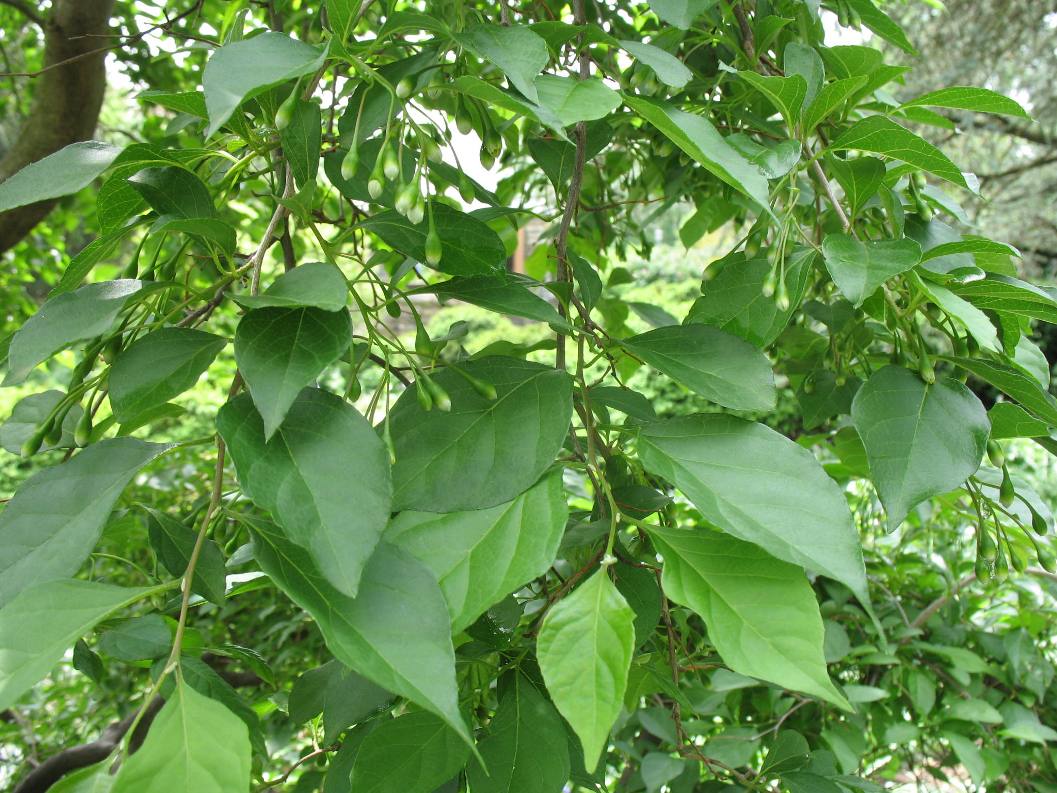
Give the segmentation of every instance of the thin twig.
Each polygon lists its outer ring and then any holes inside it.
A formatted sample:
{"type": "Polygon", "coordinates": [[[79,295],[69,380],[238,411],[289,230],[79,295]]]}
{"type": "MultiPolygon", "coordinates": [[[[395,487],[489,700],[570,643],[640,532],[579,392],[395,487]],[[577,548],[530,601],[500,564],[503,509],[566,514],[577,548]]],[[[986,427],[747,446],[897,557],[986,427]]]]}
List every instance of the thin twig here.
{"type": "MultiPolygon", "coordinates": [[[[255,296],[259,291],[261,270],[264,256],[277,236],[276,232],[280,224],[290,212],[287,206],[280,200],[275,210],[258,247],[248,260],[250,266],[251,276],[250,293],[255,296]]],[[[286,165],[285,170],[285,187],[282,196],[283,201],[290,198],[295,190],[292,170],[286,165]]]]}

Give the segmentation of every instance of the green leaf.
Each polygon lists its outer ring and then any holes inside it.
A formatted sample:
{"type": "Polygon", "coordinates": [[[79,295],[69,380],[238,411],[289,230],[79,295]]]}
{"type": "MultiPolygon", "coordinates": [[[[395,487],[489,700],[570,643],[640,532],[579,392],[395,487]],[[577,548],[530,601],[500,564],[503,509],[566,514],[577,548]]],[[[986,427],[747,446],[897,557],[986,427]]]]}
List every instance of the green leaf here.
{"type": "Polygon", "coordinates": [[[637,59],[641,63],[653,70],[659,80],[672,88],[680,89],[693,78],[692,72],[675,56],[659,47],[639,41],[627,40],[620,40],[619,43],[622,48],[637,59]]]}
{"type": "Polygon", "coordinates": [[[264,423],[264,438],[270,439],[283,422],[287,412],[304,388],[315,381],[318,375],[342,356],[352,342],[351,318],[346,311],[328,311],[317,308],[267,308],[250,310],[240,321],[235,336],[235,359],[264,423]]]}
{"type": "Polygon", "coordinates": [[[431,793],[451,778],[465,765],[470,753],[469,748],[455,732],[435,715],[419,710],[382,723],[364,738],[356,755],[351,774],[352,790],[364,793],[431,793]]]}
{"type": "Polygon", "coordinates": [[[607,568],[602,567],[576,589],[553,606],[545,617],[537,639],[537,657],[547,689],[557,708],[573,728],[583,747],[585,767],[590,771],[596,768],[607,746],[610,731],[621,709],[628,678],[628,671],[635,646],[634,613],[610,579],[607,568]]]}
{"type": "Polygon", "coordinates": [[[193,219],[212,218],[217,215],[211,194],[206,186],[193,172],[178,166],[167,166],[140,170],[127,181],[160,216],[171,216],[181,219],[193,219]]]}
{"type": "Polygon", "coordinates": [[[137,439],[125,437],[105,440],[90,446],[65,463],[39,471],[24,483],[0,515],[0,606],[10,601],[16,594],[36,583],[73,574],[93,549],[117,499],[133,476],[146,464],[169,449],[172,445],[151,443],[137,439]]]}
{"type": "Polygon", "coordinates": [[[259,94],[270,87],[316,71],[324,62],[325,52],[280,33],[268,31],[254,37],[229,43],[214,51],[205,66],[202,81],[209,121],[204,137],[209,138],[224,125],[242,102],[259,94]]]}
{"type": "Polygon", "coordinates": [[[161,89],[150,89],[141,92],[135,96],[138,100],[161,106],[179,113],[195,116],[204,119],[208,118],[204,97],[202,93],[196,90],[186,91],[168,91],[161,89]]]}
{"type": "Polygon", "coordinates": [[[277,307],[290,308],[298,307],[317,308],[327,311],[336,312],[346,308],[348,285],[342,272],[333,264],[321,262],[308,262],[282,274],[260,295],[234,295],[235,302],[247,308],[277,307]]]}
{"type": "Polygon", "coordinates": [[[153,590],[145,588],[123,588],[100,583],[68,579],[57,579],[39,583],[24,590],[0,608],[0,709],[6,709],[16,702],[20,696],[51,671],[75,641],[106,617],[141,599],[153,590]]]}
{"type": "Polygon", "coordinates": [[[477,56],[488,60],[505,73],[512,85],[534,104],[540,101],[534,81],[550,59],[549,52],[545,40],[524,25],[511,25],[477,24],[456,35],[456,39],[461,45],[474,52],[477,56]]]}
{"type": "Polygon", "coordinates": [[[250,789],[251,747],[247,726],[224,705],[199,693],[195,689],[181,681],[154,720],[141,748],[124,760],[114,780],[111,793],[245,793],[250,789]]]}
{"type": "Polygon", "coordinates": [[[74,343],[96,337],[110,330],[121,311],[144,287],[143,281],[123,279],[86,285],[72,292],[66,292],[50,299],[18,329],[12,338],[8,354],[8,371],[3,382],[4,386],[18,385],[23,382],[35,366],[74,343]]]}
{"type": "Polygon", "coordinates": [[[661,617],[662,605],[662,595],[657,579],[652,570],[621,563],[614,567],[617,588],[635,614],[634,624],[635,646],[640,647],[649,640],[661,617]]]}
{"type": "Polygon", "coordinates": [[[823,259],[834,282],[842,294],[857,308],[891,277],[911,269],[921,260],[921,247],[913,240],[905,238],[862,242],[847,234],[837,233],[827,235],[822,244],[823,259]]]}
{"type": "Polygon", "coordinates": [[[861,156],[847,160],[835,158],[827,161],[836,179],[844,191],[852,218],[861,211],[882,185],[886,171],[884,164],[879,158],[861,156]]]}
{"type": "Polygon", "coordinates": [[[450,395],[452,411],[424,410],[417,400],[414,387],[406,389],[388,416],[396,456],[393,472],[395,510],[411,509],[440,512],[487,508],[512,499],[536,482],[553,462],[567,435],[572,413],[572,380],[567,374],[546,366],[511,358],[489,357],[459,364],[460,370],[495,387],[498,397],[491,400],[478,393],[466,379],[448,368],[430,377],[450,395]]]}
{"type": "Polygon", "coordinates": [[[804,429],[813,429],[822,425],[828,420],[836,416],[849,413],[853,398],[862,383],[858,378],[842,378],[838,384],[837,374],[827,370],[811,373],[797,392],[796,397],[801,408],[804,429]],[[809,382],[811,388],[804,390],[809,382]]]}
{"type": "Polygon", "coordinates": [[[864,25],[877,35],[895,45],[909,54],[916,56],[917,52],[905,34],[902,28],[882,11],[878,9],[872,0],[847,0],[847,4],[857,13],[864,25]]]}
{"type": "MultiPolygon", "coordinates": [[[[151,545],[165,569],[175,577],[181,577],[187,569],[196,541],[196,532],[179,521],[158,510],[148,509],[148,534],[151,545]]],[[[214,540],[206,537],[200,548],[191,588],[208,600],[219,605],[224,603],[226,589],[226,572],[223,554],[214,540]]]]}
{"type": "Polygon", "coordinates": [[[48,788],[49,793],[110,793],[113,782],[109,769],[111,764],[108,759],[90,766],[76,770],[58,780],[55,784],[48,788]]]}
{"type": "Polygon", "coordinates": [[[548,75],[537,76],[534,84],[538,94],[540,105],[558,118],[563,126],[570,126],[578,122],[604,118],[621,105],[621,97],[617,92],[608,87],[599,79],[578,79],[548,75]]]}
{"type": "Polygon", "coordinates": [[[1031,116],[1019,103],[997,92],[983,88],[954,86],[930,92],[903,104],[902,108],[927,106],[965,110],[978,112],[1012,116],[1030,120],[1031,116]]]}
{"type": "Polygon", "coordinates": [[[0,213],[22,206],[75,193],[88,185],[108,168],[121,151],[121,147],[91,140],[70,144],[56,152],[23,168],[0,183],[0,213]]]}
{"type": "Polygon", "coordinates": [[[711,401],[734,410],[770,410],[774,408],[776,396],[773,375],[769,361],[760,351],[746,341],[716,328],[699,324],[686,324],[659,328],[621,341],[621,345],[636,357],[711,401]]]}
{"type": "Polygon", "coordinates": [[[451,82],[451,89],[466,95],[511,112],[538,121],[552,130],[559,139],[568,140],[561,120],[550,108],[534,104],[510,92],[503,90],[495,84],[483,81],[479,78],[468,75],[462,75],[451,82]]]}
{"type": "Polygon", "coordinates": [[[738,72],[739,76],[753,86],[756,90],[762,94],[778,109],[789,128],[794,129],[797,120],[807,92],[807,82],[801,75],[794,75],[785,77],[773,76],[764,76],[753,71],[743,70],[738,72]]]}
{"type": "Polygon", "coordinates": [[[958,760],[968,773],[974,784],[978,785],[984,780],[985,770],[985,764],[979,749],[972,739],[954,732],[945,730],[942,734],[954,750],[958,760]]]}
{"type": "Polygon", "coordinates": [[[194,386],[219,352],[227,344],[227,340],[206,332],[189,328],[167,327],[143,336],[121,352],[113,364],[109,376],[109,396],[114,414],[119,422],[129,421],[149,409],[166,402],[194,386]]]}
{"type": "Polygon", "coordinates": [[[1003,717],[996,708],[987,702],[979,699],[970,698],[956,700],[949,705],[942,715],[946,718],[988,724],[999,724],[1003,722],[1003,717]]]}
{"type": "Polygon", "coordinates": [[[379,543],[363,573],[357,598],[348,598],[330,585],[317,570],[305,551],[285,539],[277,530],[261,521],[239,516],[252,529],[256,544],[256,557],[265,573],[295,602],[313,616],[332,654],[345,664],[384,689],[407,698],[444,719],[468,744],[471,740],[459,710],[449,617],[442,593],[431,573],[413,557],[385,542],[379,543]]]}
{"type": "MultiPolygon", "coordinates": [[[[453,275],[497,275],[502,273],[507,254],[501,239],[488,225],[470,215],[438,202],[430,202],[437,234],[440,238],[442,251],[441,259],[434,269],[453,275]]],[[[415,226],[393,209],[373,215],[361,223],[361,227],[376,235],[387,245],[420,263],[426,264],[425,242],[428,231],[428,217],[415,226]]]]}
{"type": "Polygon", "coordinates": [[[973,374],[1001,391],[1018,402],[1028,411],[1039,419],[1057,427],[1057,399],[1043,389],[1035,378],[1014,367],[996,361],[974,358],[944,357],[949,361],[973,374]]]}
{"type": "Polygon", "coordinates": [[[838,137],[830,146],[831,150],[851,149],[878,153],[907,163],[963,187],[968,186],[961,172],[947,156],[930,143],[884,116],[871,116],[857,122],[838,137]]]}
{"type": "Polygon", "coordinates": [[[393,518],[384,535],[386,541],[405,550],[429,568],[440,584],[451,615],[453,632],[464,630],[491,606],[530,580],[545,573],[554,560],[564,531],[568,514],[561,472],[553,472],[513,500],[488,509],[442,513],[403,511],[393,518]]]}
{"type": "Polygon", "coordinates": [[[324,741],[331,742],[348,726],[360,723],[374,712],[391,705],[394,695],[347,668],[336,659],[303,674],[295,681],[289,697],[289,717],[294,724],[302,724],[318,715],[323,713],[324,741]]]}
{"type": "Polygon", "coordinates": [[[382,441],[356,409],[338,397],[318,389],[306,388],[297,396],[285,421],[269,442],[265,440],[261,419],[246,395],[239,395],[221,408],[217,418],[218,429],[228,445],[243,489],[254,502],[271,512],[290,540],[305,548],[328,581],[340,592],[354,597],[358,590],[361,574],[384,529],[390,513],[391,488],[388,456],[382,441]]]}
{"type": "Polygon", "coordinates": [[[1018,250],[1010,245],[981,238],[966,239],[938,244],[926,250],[922,257],[923,262],[940,257],[966,253],[1011,256],[1021,256],[1018,250]]]}
{"type": "Polygon", "coordinates": [[[357,19],[358,4],[352,0],[325,0],[325,5],[328,23],[336,39],[340,42],[345,42],[352,32],[353,21],[357,19]]]}
{"type": "Polygon", "coordinates": [[[315,180],[319,167],[322,136],[322,112],[319,104],[311,101],[297,100],[290,121],[280,132],[280,139],[283,153],[292,172],[296,185],[303,188],[307,184],[315,180]]]}
{"type": "Polygon", "coordinates": [[[951,291],[981,309],[996,311],[1030,319],[1038,319],[1051,323],[1057,323],[1057,300],[1048,292],[1032,284],[1007,276],[993,274],[984,279],[948,285],[951,291]]]}
{"type": "Polygon", "coordinates": [[[767,181],[758,168],[750,163],[727,143],[706,118],[681,111],[670,105],[659,103],[649,99],[625,95],[624,100],[629,107],[653,125],[689,156],[718,178],[755,201],[764,211],[769,211],[769,195],[767,181]]]}
{"type": "MultiPolygon", "coordinates": [[[[560,328],[569,328],[569,324],[551,304],[531,291],[517,279],[505,276],[475,276],[462,278],[456,277],[421,290],[436,294],[442,299],[457,299],[502,314],[522,317],[547,323],[560,328]]],[[[525,284],[538,284],[526,279],[525,284]]]]}
{"type": "Polygon", "coordinates": [[[640,771],[647,793],[658,793],[662,787],[678,777],[685,767],[685,761],[679,758],[672,757],[662,752],[655,751],[647,754],[643,757],[640,767],[640,771]]]}
{"type": "Polygon", "coordinates": [[[869,603],[860,544],[843,493],[808,451],[765,426],[726,415],[696,415],[657,422],[646,427],[639,436],[639,453],[646,470],[671,482],[688,497],[708,521],[740,539],[757,544],[779,559],[817,571],[847,585],[864,604],[869,603]]]}
{"type": "Polygon", "coordinates": [[[701,323],[714,326],[743,338],[762,349],[770,346],[784,329],[803,298],[815,259],[814,251],[801,251],[788,256],[785,267],[785,283],[790,304],[781,310],[777,307],[774,294],[766,294],[765,285],[774,265],[765,258],[746,260],[742,254],[732,255],[710,265],[708,270],[715,275],[702,286],[703,295],[694,302],[686,318],[686,323],[701,323]]]}
{"type": "Polygon", "coordinates": [[[867,77],[862,75],[855,75],[824,84],[804,112],[802,127],[806,135],[812,132],[816,126],[824,120],[828,119],[832,113],[840,107],[867,83],[867,77]]]}
{"type": "Polygon", "coordinates": [[[172,643],[172,633],[164,618],[159,614],[154,613],[125,620],[101,634],[97,645],[100,652],[120,660],[134,661],[159,658],[168,653],[172,643]]]}
{"type": "Polygon", "coordinates": [[[873,374],[857,394],[852,404],[852,418],[866,450],[874,483],[888,516],[889,531],[893,531],[902,523],[910,509],[927,498],[953,490],[977,470],[984,453],[990,427],[983,404],[965,385],[949,378],[941,378],[929,386],[914,373],[900,366],[888,366],[873,374]]]}
{"type": "Polygon", "coordinates": [[[755,545],[706,529],[672,529],[653,527],[650,532],[664,558],[662,585],[667,596],[697,612],[705,620],[709,637],[726,664],[736,672],[810,694],[850,711],[849,703],[829,679],[823,652],[824,628],[814,594],[801,568],[774,558],[755,545]]]}
{"type": "Polygon", "coordinates": [[[555,709],[526,678],[517,673],[499,699],[499,705],[486,733],[477,746],[487,771],[474,761],[467,767],[467,776],[473,793],[561,793],[569,778],[571,767],[565,726],[555,709]]]}
{"type": "Polygon", "coordinates": [[[716,0],[650,0],[649,5],[661,20],[683,30],[689,29],[696,18],[716,4],[716,0]]]}
{"type": "Polygon", "coordinates": [[[782,54],[785,75],[799,75],[804,79],[806,86],[806,92],[803,102],[804,106],[809,107],[823,85],[825,78],[825,65],[815,48],[806,44],[791,40],[786,46],[782,54]]]}
{"type": "MultiPolygon", "coordinates": [[[[65,396],[64,392],[57,390],[49,390],[36,394],[32,394],[21,399],[14,407],[9,417],[0,427],[0,446],[11,453],[19,455],[25,442],[31,437],[38,427],[51,413],[56,406],[65,396]]],[[[83,410],[79,404],[75,404],[69,410],[63,420],[60,440],[54,445],[44,442],[38,451],[42,452],[57,448],[74,448],[73,433],[77,423],[83,414],[83,410]]]]}
{"type": "Polygon", "coordinates": [[[1001,353],[1001,346],[995,327],[985,313],[968,302],[943,287],[912,274],[911,281],[938,306],[967,330],[982,348],[1001,353]]]}
{"type": "Polygon", "coordinates": [[[996,440],[1011,438],[1021,438],[1048,437],[1051,433],[1051,427],[1047,422],[1039,420],[1030,414],[1023,408],[1016,404],[1008,402],[998,402],[988,412],[991,428],[990,438],[996,440]]]}

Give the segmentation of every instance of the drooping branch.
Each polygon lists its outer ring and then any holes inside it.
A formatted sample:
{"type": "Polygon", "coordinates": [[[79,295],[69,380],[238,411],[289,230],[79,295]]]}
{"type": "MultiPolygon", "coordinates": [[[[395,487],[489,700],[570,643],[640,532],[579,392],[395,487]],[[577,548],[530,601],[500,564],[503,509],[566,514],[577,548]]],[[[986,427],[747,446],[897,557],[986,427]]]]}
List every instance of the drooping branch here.
{"type": "MultiPolygon", "coordinates": [[[[91,52],[99,49],[101,39],[108,31],[114,0],[56,0],[49,16],[43,22],[45,42],[44,70],[35,86],[33,105],[21,128],[14,144],[0,160],[0,183],[24,167],[72,143],[89,139],[96,128],[106,86],[105,51],[91,52]]],[[[0,252],[10,249],[50,212],[57,201],[48,200],[0,213],[0,252]]]]}

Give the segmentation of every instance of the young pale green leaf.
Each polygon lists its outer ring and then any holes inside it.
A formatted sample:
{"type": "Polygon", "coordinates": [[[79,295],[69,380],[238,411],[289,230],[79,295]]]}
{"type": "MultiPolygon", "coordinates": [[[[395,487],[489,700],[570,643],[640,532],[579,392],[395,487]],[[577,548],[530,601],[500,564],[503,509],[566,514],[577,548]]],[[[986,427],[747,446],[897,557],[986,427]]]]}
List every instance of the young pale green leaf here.
{"type": "Polygon", "coordinates": [[[141,748],[123,762],[114,780],[111,793],[248,793],[250,786],[251,746],[246,725],[224,705],[199,693],[192,687],[181,681],[154,720],[141,748]]]}
{"type": "Polygon", "coordinates": [[[704,294],[693,303],[684,322],[711,325],[743,338],[761,349],[770,346],[784,329],[803,298],[815,259],[815,252],[806,250],[788,256],[785,266],[785,283],[789,304],[781,308],[777,305],[774,294],[767,294],[765,286],[774,266],[764,257],[748,260],[741,254],[727,257],[710,265],[708,270],[715,273],[703,286],[704,294]]]}
{"type": "Polygon", "coordinates": [[[824,84],[804,111],[802,128],[806,134],[812,132],[817,125],[827,118],[867,83],[867,77],[863,75],[855,75],[824,84]]]}
{"type": "Polygon", "coordinates": [[[202,331],[188,328],[166,327],[142,337],[121,352],[113,364],[109,376],[109,396],[114,414],[119,422],[129,421],[151,408],[166,402],[192,387],[227,343],[227,339],[202,331]]]}
{"type": "Polygon", "coordinates": [[[928,93],[903,104],[902,108],[925,106],[965,110],[986,113],[1012,116],[1030,120],[1031,116],[1019,103],[997,92],[985,88],[954,86],[928,93]]]}
{"type": "Polygon", "coordinates": [[[963,174],[946,155],[930,143],[884,116],[871,116],[857,122],[838,137],[829,147],[833,150],[853,149],[881,154],[907,163],[963,187],[968,187],[963,174]]]}
{"type": "Polygon", "coordinates": [[[873,480],[887,513],[889,531],[895,530],[903,521],[911,508],[928,498],[952,490],[978,469],[990,431],[986,412],[979,400],[965,385],[948,378],[941,378],[929,386],[912,372],[900,366],[888,366],[874,373],[858,392],[852,404],[852,419],[865,447],[873,480]]]}
{"type": "Polygon", "coordinates": [[[727,143],[706,118],[681,111],[673,106],[659,103],[649,99],[624,95],[625,103],[664,134],[678,147],[718,178],[754,200],[764,211],[769,211],[769,197],[767,180],[756,166],[750,163],[727,143]]]}
{"type": "Polygon", "coordinates": [[[753,71],[744,70],[737,72],[740,76],[768,99],[781,114],[790,130],[794,128],[807,92],[807,82],[801,75],[793,75],[784,77],[774,76],[765,76],[753,71]]]}
{"type": "MultiPolygon", "coordinates": [[[[502,240],[487,224],[470,215],[438,202],[430,202],[437,235],[441,242],[441,258],[434,268],[441,272],[459,276],[498,275],[504,271],[503,264],[507,256],[502,240]]],[[[425,245],[428,232],[428,216],[416,225],[397,212],[393,210],[374,214],[360,225],[395,250],[423,264],[428,264],[425,245]]]]}
{"type": "Polygon", "coordinates": [[[240,321],[235,336],[235,359],[263,422],[265,440],[270,439],[283,422],[284,418],[303,388],[313,383],[321,372],[340,358],[352,342],[352,320],[346,311],[328,311],[314,307],[294,308],[267,307],[249,311],[240,321]]]}
{"type": "Polygon", "coordinates": [[[353,762],[351,776],[352,790],[362,793],[432,793],[456,774],[465,765],[470,753],[469,747],[444,721],[430,713],[419,710],[382,723],[364,738],[353,762]]]}
{"type": "Polygon", "coordinates": [[[535,294],[519,281],[505,276],[475,276],[462,278],[456,277],[422,290],[436,293],[440,298],[461,300],[495,312],[545,322],[555,327],[568,328],[568,323],[550,303],[535,294]]]}
{"type": "Polygon", "coordinates": [[[757,349],[746,341],[719,329],[701,324],[687,324],[659,328],[621,341],[621,345],[633,355],[713,402],[735,410],[773,410],[776,397],[773,373],[768,359],[757,349]]]}
{"type": "Polygon", "coordinates": [[[475,761],[467,767],[467,776],[473,793],[560,793],[568,781],[571,770],[570,758],[565,726],[552,704],[523,676],[517,673],[500,697],[498,707],[487,732],[477,746],[487,770],[475,761]]]}
{"type": "Polygon", "coordinates": [[[77,192],[88,185],[108,168],[121,151],[121,147],[97,141],[83,141],[70,144],[56,152],[23,168],[0,183],[0,212],[77,192]]]}
{"type": "Polygon", "coordinates": [[[441,590],[429,570],[405,552],[384,542],[379,543],[363,573],[357,598],[349,598],[331,586],[319,572],[305,551],[287,540],[273,525],[243,515],[239,518],[253,529],[257,558],[262,568],[285,594],[313,616],[332,654],[345,664],[383,688],[408,699],[441,717],[469,744],[473,742],[459,710],[449,616],[441,590]]]}
{"type": "MultiPolygon", "coordinates": [[[[151,545],[165,569],[176,578],[182,576],[187,568],[196,542],[196,532],[178,520],[158,510],[148,509],[148,535],[151,545]]],[[[201,545],[192,581],[192,591],[219,605],[223,604],[226,591],[226,573],[224,557],[219,547],[213,539],[206,537],[201,545]]]]}
{"type": "Polygon", "coordinates": [[[545,572],[553,562],[566,525],[568,509],[560,471],[555,471],[511,501],[487,509],[442,513],[403,511],[393,518],[384,535],[385,540],[405,550],[427,566],[438,580],[448,605],[454,633],[464,630],[491,606],[522,585],[545,572]]]}
{"type": "Polygon", "coordinates": [[[172,446],[126,437],[105,440],[90,446],[67,462],[38,472],[24,483],[0,515],[0,605],[10,602],[15,595],[33,584],[73,574],[94,548],[117,499],[137,471],[172,446]]]}
{"type": "Polygon", "coordinates": [[[573,78],[542,75],[535,79],[535,87],[538,93],[539,104],[559,119],[562,125],[567,127],[581,121],[587,121],[604,118],[621,105],[621,96],[598,79],[577,80],[573,78]]]}
{"type": "Polygon", "coordinates": [[[350,405],[338,397],[318,389],[305,388],[294,401],[284,423],[270,440],[265,439],[261,418],[246,395],[239,395],[219,410],[217,427],[230,449],[239,480],[247,495],[263,508],[270,511],[289,539],[306,549],[329,582],[345,595],[356,596],[362,572],[389,519],[392,492],[387,449],[367,421],[350,405]]]}
{"type": "Polygon", "coordinates": [[[43,306],[18,329],[11,340],[8,356],[8,369],[3,386],[17,385],[23,382],[35,366],[74,343],[95,337],[108,331],[124,308],[145,287],[143,282],[131,278],[86,285],[72,292],[63,293],[46,301],[43,306]]]}
{"type": "Polygon", "coordinates": [[[59,779],[55,784],[48,788],[49,793],[110,793],[114,779],[109,770],[111,762],[105,761],[74,771],[59,779]]]}
{"type": "Polygon", "coordinates": [[[547,689],[557,708],[573,728],[583,747],[585,766],[589,771],[594,769],[602,758],[613,725],[621,709],[628,678],[628,672],[635,645],[634,612],[609,578],[608,570],[602,567],[584,583],[552,607],[543,621],[537,640],[537,657],[547,689]]]}
{"type": "Polygon", "coordinates": [[[166,166],[143,169],[128,179],[128,184],[139,193],[151,208],[161,216],[169,216],[179,219],[199,219],[212,218],[217,215],[211,194],[205,184],[191,171],[179,166],[166,166]]]}
{"type": "MultiPolygon", "coordinates": [[[[57,390],[50,390],[36,394],[32,394],[21,399],[14,407],[9,417],[0,427],[0,446],[11,453],[18,455],[22,453],[22,447],[65,396],[64,392],[57,390]]],[[[38,451],[42,452],[58,448],[71,448],[75,446],[73,435],[77,423],[83,414],[83,409],[78,403],[70,408],[63,421],[61,437],[56,444],[43,443],[38,451]]]]}
{"type": "Polygon", "coordinates": [[[512,358],[489,357],[458,364],[463,373],[496,388],[495,400],[481,394],[460,374],[448,368],[430,376],[451,398],[451,411],[423,410],[412,387],[405,390],[388,416],[396,457],[393,468],[394,510],[410,509],[437,512],[481,509],[509,501],[535,483],[553,462],[566,437],[572,414],[572,380],[567,374],[546,366],[512,358]]]}
{"type": "Polygon", "coordinates": [[[106,617],[141,599],[153,590],[145,588],[123,588],[100,583],[68,579],[55,579],[34,585],[22,591],[0,609],[0,708],[7,709],[26,691],[51,671],[75,641],[106,617]]]}
{"type": "Polygon", "coordinates": [[[709,636],[723,660],[733,671],[822,698],[849,711],[851,706],[829,679],[823,654],[823,625],[815,596],[801,568],[774,558],[755,545],[706,529],[669,529],[657,527],[650,532],[664,558],[662,585],[667,596],[697,612],[705,621],[709,636]]]}
{"type": "Polygon", "coordinates": [[[825,236],[822,247],[823,259],[834,282],[842,294],[857,308],[891,277],[911,269],[921,260],[921,247],[910,238],[861,242],[848,234],[836,233],[825,236]]]}
{"type": "Polygon", "coordinates": [[[1018,402],[1027,410],[1038,418],[1057,427],[1057,398],[1047,392],[1034,377],[1017,368],[998,361],[975,358],[945,357],[949,361],[987,382],[1018,402]]]}
{"type": "Polygon", "coordinates": [[[278,277],[264,292],[258,295],[234,295],[235,302],[247,308],[261,308],[268,307],[291,308],[301,307],[316,308],[332,312],[340,311],[345,308],[348,294],[348,283],[339,268],[334,264],[322,262],[309,262],[300,265],[278,277]]]}
{"type": "Polygon", "coordinates": [[[512,85],[533,103],[540,103],[534,81],[550,59],[546,41],[526,26],[514,25],[476,24],[456,35],[456,40],[463,46],[492,63],[506,74],[512,85]]]}
{"type": "Polygon", "coordinates": [[[326,52],[280,33],[268,31],[254,37],[229,43],[214,51],[205,66],[202,81],[209,121],[205,136],[210,137],[227,121],[242,102],[257,95],[269,87],[316,71],[323,63],[326,52]]]}
{"type": "Polygon", "coordinates": [[[299,100],[296,104],[289,122],[280,132],[280,138],[282,149],[291,170],[296,185],[302,188],[315,180],[319,167],[322,135],[322,112],[320,106],[315,102],[299,100]]]}
{"type": "Polygon", "coordinates": [[[670,53],[656,46],[639,41],[627,40],[620,40],[619,45],[640,62],[654,71],[660,81],[673,88],[680,89],[693,78],[692,72],[677,58],[670,53]]]}
{"type": "Polygon", "coordinates": [[[670,481],[689,498],[708,521],[740,539],[757,544],[779,559],[816,571],[846,584],[865,605],[869,602],[861,548],[843,493],[809,451],[765,426],[726,415],[697,415],[657,422],[644,428],[639,439],[640,458],[648,471],[670,481]]]}
{"type": "Polygon", "coordinates": [[[692,25],[695,19],[707,10],[716,4],[717,0],[650,0],[649,5],[661,20],[683,30],[688,30],[692,25]]]}

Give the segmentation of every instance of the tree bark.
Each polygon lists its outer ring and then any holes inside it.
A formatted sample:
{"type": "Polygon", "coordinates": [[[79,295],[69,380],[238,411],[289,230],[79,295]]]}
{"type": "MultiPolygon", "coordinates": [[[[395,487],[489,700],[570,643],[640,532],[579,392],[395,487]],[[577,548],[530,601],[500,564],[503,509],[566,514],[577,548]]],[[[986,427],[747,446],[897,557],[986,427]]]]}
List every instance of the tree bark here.
{"type": "MultiPolygon", "coordinates": [[[[0,161],[0,183],[27,165],[72,143],[89,139],[95,131],[106,87],[105,59],[109,21],[115,0],[56,0],[51,13],[44,23],[45,52],[43,69],[38,73],[33,104],[15,143],[0,161]]],[[[52,199],[0,213],[0,254],[14,246],[51,211],[57,200],[52,199]]]]}

